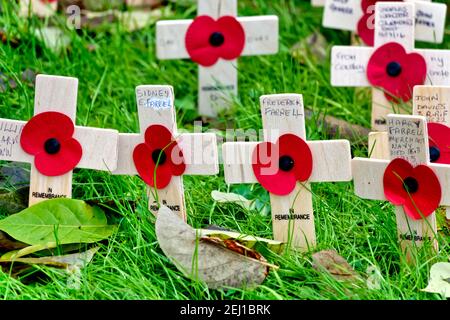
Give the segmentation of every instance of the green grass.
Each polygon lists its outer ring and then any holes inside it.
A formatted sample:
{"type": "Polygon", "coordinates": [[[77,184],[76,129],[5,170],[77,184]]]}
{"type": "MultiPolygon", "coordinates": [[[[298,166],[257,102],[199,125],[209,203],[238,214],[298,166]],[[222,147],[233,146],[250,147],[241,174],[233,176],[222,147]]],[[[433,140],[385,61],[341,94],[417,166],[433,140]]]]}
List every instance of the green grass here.
{"type": "MultiPolygon", "coordinates": [[[[161,251],[155,237],[154,220],[147,208],[144,183],[137,177],[118,177],[86,170],[78,170],[74,176],[74,198],[86,200],[117,201],[118,209],[108,214],[111,220],[120,223],[120,230],[107,244],[103,244],[93,262],[83,269],[80,291],[67,287],[67,276],[59,270],[42,268],[47,277],[37,282],[20,281],[0,272],[0,296],[6,299],[312,299],[439,299],[439,296],[420,292],[427,284],[430,266],[437,261],[447,261],[450,250],[448,229],[444,227],[440,234],[440,253],[432,258],[425,258],[424,252],[419,252],[420,262],[414,267],[401,263],[393,207],[389,203],[363,200],[354,195],[352,183],[312,184],[318,246],[313,251],[302,254],[290,252],[283,255],[268,254],[266,258],[281,268],[272,271],[264,283],[253,291],[244,290],[216,291],[193,282],[183,276],[161,251]],[[311,253],[333,247],[358,271],[364,274],[369,266],[377,266],[383,278],[380,290],[369,290],[363,286],[356,289],[312,268],[311,253]],[[127,200],[137,201],[137,210],[133,210],[127,200]]],[[[72,39],[70,50],[61,54],[55,54],[41,46],[33,34],[33,28],[42,22],[19,20],[4,0],[7,11],[0,20],[9,35],[21,38],[21,44],[15,49],[0,43],[0,70],[9,76],[17,78],[18,89],[1,94],[0,117],[26,120],[32,116],[34,89],[22,84],[20,77],[22,71],[28,68],[47,74],[79,77],[77,124],[117,129],[122,132],[138,132],[138,122],[134,92],[136,86],[143,84],[169,84],[175,87],[178,127],[192,129],[193,120],[199,118],[196,112],[197,88],[197,66],[189,61],[157,61],[155,57],[155,25],[134,33],[126,33],[118,24],[96,34],[82,30],[78,33],[67,31],[72,39]],[[96,44],[97,50],[91,53],[87,48],[88,44],[96,44]]],[[[261,128],[259,97],[264,94],[293,92],[303,94],[306,106],[317,112],[329,114],[366,127],[370,126],[369,91],[330,87],[329,62],[318,63],[309,55],[303,64],[292,58],[288,50],[298,41],[317,31],[323,32],[329,43],[329,50],[333,44],[349,44],[349,33],[320,28],[322,9],[311,9],[309,1],[291,0],[266,1],[260,0],[240,0],[239,15],[277,14],[280,18],[280,54],[272,56],[241,58],[239,62],[239,95],[232,109],[220,117],[217,125],[231,124],[233,128],[248,129],[261,128]]],[[[219,177],[188,177],[184,178],[189,224],[198,227],[214,224],[262,237],[272,238],[270,217],[247,211],[235,205],[214,203],[210,196],[212,190],[229,190],[268,202],[268,195],[261,187],[246,185],[227,187],[221,170],[219,177]]],[[[169,18],[190,18],[195,16],[195,6],[173,6],[175,14],[169,18]]],[[[322,129],[308,120],[307,135],[310,140],[327,138],[322,129]]],[[[444,45],[420,44],[420,47],[450,48],[449,27],[444,45]]],[[[353,154],[364,156],[368,153],[366,148],[353,144],[353,154]]]]}

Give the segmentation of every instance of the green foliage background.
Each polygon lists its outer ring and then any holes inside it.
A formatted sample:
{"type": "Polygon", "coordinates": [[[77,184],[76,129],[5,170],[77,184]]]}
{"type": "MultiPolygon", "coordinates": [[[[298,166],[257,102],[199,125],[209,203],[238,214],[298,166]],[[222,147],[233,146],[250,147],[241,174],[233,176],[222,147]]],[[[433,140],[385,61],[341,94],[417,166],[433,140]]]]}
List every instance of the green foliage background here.
{"type": "MultiPolygon", "coordinates": [[[[271,272],[266,281],[255,290],[213,291],[182,276],[160,250],[154,232],[154,219],[147,209],[145,185],[136,177],[119,177],[87,170],[77,170],[74,176],[74,197],[83,200],[113,201],[115,205],[107,217],[120,225],[119,232],[108,243],[103,245],[91,264],[82,270],[81,288],[76,290],[67,285],[67,277],[57,269],[41,268],[47,277],[31,284],[12,278],[6,273],[0,272],[0,297],[6,299],[439,299],[439,296],[420,292],[427,284],[430,266],[436,261],[447,261],[449,253],[449,229],[443,225],[443,213],[439,212],[440,238],[440,253],[432,258],[425,258],[425,250],[420,252],[419,263],[414,268],[401,264],[397,242],[395,218],[392,205],[382,202],[361,200],[354,195],[351,183],[313,184],[318,247],[305,254],[291,252],[281,256],[265,253],[269,261],[280,266],[280,270],[271,272]],[[334,247],[358,271],[364,274],[370,265],[378,268],[382,277],[380,290],[370,290],[338,282],[326,274],[315,271],[311,263],[311,252],[334,247]]],[[[2,1],[4,11],[0,19],[0,25],[10,37],[20,38],[20,45],[16,48],[0,43],[0,71],[16,80],[19,86],[0,95],[0,117],[25,120],[32,116],[34,89],[21,82],[21,73],[28,68],[47,74],[79,77],[77,124],[117,129],[123,132],[139,132],[134,92],[135,86],[143,84],[169,84],[175,87],[178,127],[191,129],[196,113],[197,87],[197,66],[189,61],[157,61],[155,55],[155,29],[154,24],[138,32],[128,33],[118,24],[106,26],[96,33],[83,29],[77,32],[66,30],[73,43],[67,52],[56,54],[42,46],[34,35],[34,28],[44,24],[36,19],[19,20],[10,1],[2,1]],[[93,45],[97,48],[92,53],[87,48],[93,45]]],[[[240,16],[274,14],[280,17],[280,53],[274,56],[244,57],[239,60],[239,94],[232,109],[221,116],[215,126],[245,129],[261,129],[259,95],[290,92],[303,94],[306,106],[318,114],[329,114],[366,127],[370,126],[370,90],[330,87],[329,59],[320,63],[311,55],[306,55],[302,62],[292,58],[289,50],[294,44],[315,32],[321,32],[329,42],[328,54],[332,45],[349,44],[350,33],[321,28],[322,8],[313,8],[304,0],[240,0],[239,11],[240,16]]],[[[222,171],[219,177],[185,177],[185,186],[189,221],[195,228],[213,224],[271,239],[271,218],[254,211],[244,211],[240,206],[215,204],[210,197],[211,190],[234,191],[268,205],[268,194],[258,186],[226,186],[222,171]]],[[[196,6],[177,2],[171,5],[174,14],[167,19],[195,18],[196,6]]],[[[328,138],[323,130],[312,121],[307,122],[307,136],[311,140],[328,138]]],[[[437,45],[418,43],[417,47],[450,49],[450,29],[448,25],[444,44],[437,45]]],[[[367,149],[355,143],[352,147],[354,155],[367,156],[367,149]]],[[[63,26],[66,20],[61,16],[59,23],[63,26]]]]}

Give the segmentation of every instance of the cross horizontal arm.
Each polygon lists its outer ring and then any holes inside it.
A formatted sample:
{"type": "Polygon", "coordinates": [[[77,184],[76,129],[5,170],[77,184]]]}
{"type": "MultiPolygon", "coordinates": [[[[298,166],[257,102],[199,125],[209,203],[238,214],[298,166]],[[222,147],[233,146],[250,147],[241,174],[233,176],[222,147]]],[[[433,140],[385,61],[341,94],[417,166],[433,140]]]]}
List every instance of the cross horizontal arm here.
{"type": "Polygon", "coordinates": [[[333,46],[331,54],[331,83],[333,86],[358,87],[365,87],[370,86],[366,72],[368,63],[371,56],[375,49],[368,47],[338,46],[333,46]]]}
{"type": "MultiPolygon", "coordinates": [[[[74,138],[78,140],[83,149],[83,155],[77,167],[82,168],[107,171],[112,171],[116,169],[117,147],[118,132],[114,130],[106,129],[80,127],[76,126],[74,138]]],[[[29,163],[33,162],[33,157],[25,152],[21,147],[20,142],[20,136],[23,128],[27,122],[16,120],[0,119],[0,160],[29,163]]]]}
{"type": "Polygon", "coordinates": [[[12,161],[16,162],[31,163],[32,160],[32,156],[23,151],[20,145],[20,137],[22,130],[26,123],[25,121],[4,119],[0,119],[0,160],[12,161]]]}
{"type": "MultiPolygon", "coordinates": [[[[278,20],[278,16],[258,16],[254,17],[247,17],[237,18],[244,28],[246,36],[246,43],[242,55],[247,56],[254,55],[275,54],[278,50],[279,43],[278,39],[279,33],[278,20]]],[[[189,55],[186,49],[185,42],[186,33],[193,20],[171,20],[169,21],[158,21],[156,27],[156,35],[157,57],[162,60],[175,59],[188,59],[189,55]]]]}
{"type": "Polygon", "coordinates": [[[414,52],[421,54],[425,58],[427,66],[427,78],[425,83],[426,85],[441,86],[450,85],[450,50],[428,49],[415,49],[414,52]]]}
{"type": "MultiPolygon", "coordinates": [[[[188,133],[179,135],[178,142],[180,147],[183,151],[184,158],[187,165],[184,175],[215,175],[219,173],[217,144],[215,134],[211,133],[188,133]]],[[[143,136],[139,134],[119,134],[119,154],[117,168],[112,173],[116,175],[136,175],[138,174],[133,161],[133,151],[138,144],[143,143],[143,136]]]]}
{"type": "Polygon", "coordinates": [[[118,146],[118,131],[109,129],[92,128],[76,126],[75,129],[74,137],[81,145],[83,149],[82,157],[76,168],[81,168],[105,171],[113,171],[117,168],[118,146]]]}
{"type": "MultiPolygon", "coordinates": [[[[313,156],[313,172],[308,182],[329,182],[350,181],[352,178],[350,160],[351,162],[350,145],[347,140],[332,140],[330,141],[319,141],[307,142],[310,148],[313,156]]],[[[223,143],[223,157],[225,176],[225,180],[228,184],[249,183],[258,183],[253,173],[252,164],[252,154],[258,142],[223,143]]]]}
{"type": "MultiPolygon", "coordinates": [[[[364,199],[377,200],[386,200],[384,193],[383,180],[384,173],[390,161],[386,160],[359,158],[354,158],[352,161],[352,166],[355,194],[364,199]]],[[[441,184],[443,193],[442,196],[441,205],[446,206],[450,205],[450,194],[449,190],[450,180],[450,168],[448,165],[436,164],[431,164],[430,166],[436,174],[441,184]]]]}

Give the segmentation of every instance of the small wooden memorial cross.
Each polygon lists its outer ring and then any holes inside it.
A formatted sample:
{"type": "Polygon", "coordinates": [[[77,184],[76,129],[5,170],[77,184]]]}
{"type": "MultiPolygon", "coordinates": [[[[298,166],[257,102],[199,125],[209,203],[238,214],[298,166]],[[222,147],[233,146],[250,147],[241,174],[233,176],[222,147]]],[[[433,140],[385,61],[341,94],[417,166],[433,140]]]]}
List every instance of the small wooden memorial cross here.
{"type": "Polygon", "coordinates": [[[172,86],[145,85],[136,87],[136,94],[140,128],[140,134],[119,134],[119,155],[117,169],[112,174],[123,175],[139,175],[149,186],[149,210],[156,215],[159,209],[159,204],[163,204],[186,220],[186,213],[182,175],[215,175],[219,173],[217,145],[215,133],[188,133],[178,134],[177,129],[173,90],[172,86]],[[178,151],[170,152],[171,148],[178,151]]]}
{"type": "Polygon", "coordinates": [[[200,115],[215,117],[220,110],[227,108],[230,104],[230,96],[237,95],[238,87],[237,60],[238,56],[247,56],[271,54],[277,54],[279,46],[278,16],[237,17],[237,0],[198,0],[198,17],[194,20],[158,21],[156,28],[157,58],[162,59],[181,59],[190,58],[199,64],[198,106],[200,115]]]}
{"type": "Polygon", "coordinates": [[[317,7],[321,7],[325,5],[325,0],[311,0],[311,5],[317,7]]]}
{"type": "Polygon", "coordinates": [[[392,99],[409,102],[414,86],[420,84],[450,85],[450,50],[442,50],[414,49],[414,3],[392,2],[376,2],[375,48],[366,47],[336,46],[332,48],[331,77],[332,86],[350,86],[357,87],[372,86],[372,128],[377,131],[386,131],[386,115],[394,111],[408,113],[408,110],[397,110],[405,107],[388,100],[395,92],[389,92],[388,88],[398,91],[398,96],[392,99]],[[401,52],[393,57],[391,52],[401,52]],[[417,76],[419,72],[424,73],[419,77],[417,76]],[[399,43],[403,48],[399,47],[399,43]]]}
{"type": "MultiPolygon", "coordinates": [[[[449,154],[450,150],[450,86],[415,86],[413,96],[413,114],[423,116],[427,119],[428,125],[433,127],[429,130],[430,152],[430,161],[434,163],[450,164],[450,158],[449,154]]],[[[388,132],[373,132],[369,134],[369,144],[370,157],[374,159],[390,159],[388,132]]],[[[450,219],[450,208],[446,207],[447,218],[450,219]]]]}
{"type": "Polygon", "coordinates": [[[58,2],[57,0],[20,0],[20,15],[27,17],[31,14],[35,14],[40,17],[47,17],[51,16],[56,13],[58,2]]]}
{"type": "Polygon", "coordinates": [[[0,119],[0,160],[31,163],[29,204],[32,205],[43,200],[64,197],[71,197],[73,167],[106,171],[115,170],[117,163],[118,132],[114,130],[74,126],[76,114],[78,79],[65,77],[42,75],[38,75],[36,79],[36,88],[34,112],[35,116],[28,122],[8,119],[0,119]]]}
{"type": "Polygon", "coordinates": [[[348,181],[352,180],[350,164],[351,155],[349,142],[345,140],[317,141],[305,142],[305,124],[303,100],[302,95],[298,94],[265,95],[260,98],[264,137],[264,142],[227,142],[223,144],[223,156],[225,179],[228,184],[253,183],[261,183],[264,188],[270,192],[273,230],[275,240],[286,242],[297,248],[304,250],[314,246],[316,242],[312,197],[310,184],[315,182],[348,181]]]}
{"type": "Polygon", "coordinates": [[[389,200],[396,205],[396,216],[399,240],[408,260],[411,261],[411,250],[414,245],[421,246],[424,241],[430,240],[436,250],[438,246],[436,238],[437,230],[434,210],[440,205],[450,205],[450,195],[448,191],[450,182],[450,166],[440,164],[430,164],[427,125],[425,117],[420,116],[392,115],[387,116],[390,156],[390,160],[354,158],[352,164],[355,192],[360,198],[375,200],[389,200]]]}
{"type": "MultiPolygon", "coordinates": [[[[368,45],[373,45],[374,15],[375,7],[373,4],[375,0],[326,0],[324,7],[323,21],[322,22],[323,26],[329,28],[356,32],[361,36],[364,43],[368,45]],[[365,8],[366,12],[363,12],[365,8]]],[[[446,4],[440,3],[431,3],[431,0],[410,0],[406,2],[415,2],[415,40],[434,43],[442,43],[444,39],[445,24],[447,8],[446,4]]]]}

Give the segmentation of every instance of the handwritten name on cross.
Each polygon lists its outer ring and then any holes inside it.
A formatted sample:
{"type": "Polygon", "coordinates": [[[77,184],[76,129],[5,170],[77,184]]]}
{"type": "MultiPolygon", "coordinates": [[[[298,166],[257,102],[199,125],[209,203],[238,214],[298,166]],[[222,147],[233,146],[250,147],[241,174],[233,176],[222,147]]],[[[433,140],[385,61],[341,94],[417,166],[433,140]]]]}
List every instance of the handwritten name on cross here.
{"type": "MultiPolygon", "coordinates": [[[[425,164],[433,170],[439,181],[442,191],[440,205],[448,206],[450,202],[450,192],[448,192],[450,183],[450,165],[433,164],[429,163],[429,149],[426,117],[418,116],[396,115],[392,114],[387,117],[388,123],[390,160],[399,158],[407,160],[413,166],[425,164]]],[[[431,241],[436,250],[438,246],[436,239],[437,230],[435,213],[431,213],[424,219],[414,219],[407,215],[403,206],[396,206],[395,210],[399,241],[408,261],[412,261],[412,249],[414,245],[421,246],[424,241],[431,241]]],[[[383,178],[390,161],[388,160],[376,159],[354,158],[352,164],[355,192],[360,198],[375,200],[387,200],[385,193],[385,187],[383,183],[383,178]]],[[[415,192],[423,192],[425,187],[419,185],[410,189],[413,197],[415,192]]],[[[407,180],[415,180],[408,177],[402,177],[404,184],[410,188],[407,180]]]]}
{"type": "MultiPolygon", "coordinates": [[[[358,32],[358,23],[366,23],[368,28],[373,30],[374,26],[373,20],[374,6],[369,6],[364,14],[362,6],[363,0],[326,0],[324,5],[323,26],[328,28],[358,32]]],[[[406,2],[415,2],[415,40],[434,43],[443,43],[444,37],[447,5],[442,3],[431,3],[431,0],[410,0],[406,2]]]]}
{"type": "MultiPolygon", "coordinates": [[[[200,115],[215,117],[219,111],[230,107],[232,95],[237,95],[238,89],[237,59],[228,60],[220,59],[210,67],[199,64],[198,106],[200,115]]],[[[243,28],[245,35],[245,44],[241,53],[242,56],[277,54],[278,50],[279,29],[277,16],[256,16],[254,17],[240,17],[236,18],[243,28]]],[[[186,36],[188,29],[192,24],[194,20],[176,20],[172,21],[157,21],[156,32],[157,54],[158,59],[188,59],[190,55],[186,47],[186,36]]],[[[237,0],[198,0],[198,16],[209,16],[216,19],[226,16],[237,17],[237,0]]],[[[219,32],[214,32],[209,38],[210,43],[214,36],[222,41],[211,45],[217,48],[223,47],[223,43],[227,44],[227,39],[219,32]]]]}
{"type": "MultiPolygon", "coordinates": [[[[270,194],[274,239],[287,242],[300,249],[305,249],[316,244],[312,196],[309,183],[339,181],[351,181],[350,162],[351,157],[349,141],[343,140],[332,140],[330,141],[311,141],[307,142],[312,158],[312,171],[310,176],[305,182],[295,182],[295,186],[292,191],[284,195],[270,194]]],[[[281,143],[282,137],[291,134],[304,140],[306,136],[303,100],[302,95],[298,94],[263,95],[260,99],[265,142],[279,143],[280,153],[284,152],[281,143]]],[[[254,154],[257,150],[258,142],[225,142],[223,146],[223,155],[225,179],[228,184],[258,183],[254,168],[255,163],[254,154]]],[[[305,166],[307,161],[302,160],[307,158],[306,153],[299,153],[297,146],[287,147],[294,155],[278,154],[274,152],[270,162],[277,174],[284,170],[288,175],[290,170],[298,170],[305,166]],[[295,162],[296,156],[301,161],[295,162]]],[[[285,183],[277,181],[278,177],[272,172],[268,172],[269,183],[285,183]]],[[[264,175],[263,170],[260,175],[264,175]]]]}
{"type": "MultiPolygon", "coordinates": [[[[0,160],[31,163],[30,184],[30,192],[29,205],[48,199],[63,197],[71,197],[72,191],[72,169],[61,175],[48,176],[42,173],[36,168],[36,163],[41,162],[40,167],[49,165],[51,160],[53,165],[60,165],[69,160],[65,157],[71,157],[73,141],[69,142],[62,140],[58,141],[56,136],[44,137],[43,144],[33,146],[41,155],[33,155],[26,152],[21,145],[21,138],[27,121],[0,119],[0,160]]],[[[65,77],[42,75],[38,75],[36,79],[36,87],[34,111],[35,117],[27,123],[31,123],[36,116],[54,112],[64,115],[73,123],[75,122],[77,101],[78,79],[65,77]]],[[[75,126],[73,137],[81,147],[81,158],[75,167],[95,170],[110,171],[115,170],[117,163],[118,132],[114,130],[75,126]]],[[[37,138],[32,143],[38,143],[50,125],[46,126],[44,122],[34,133],[37,138]]],[[[57,131],[67,130],[66,122],[61,123],[62,130],[57,131]]]]}
{"type": "MultiPolygon", "coordinates": [[[[425,84],[440,85],[450,85],[450,50],[414,49],[414,3],[390,2],[378,2],[376,5],[375,47],[334,46],[332,49],[331,68],[331,82],[333,86],[368,87],[371,85],[368,79],[367,70],[368,64],[370,59],[376,50],[385,44],[395,42],[401,44],[408,53],[414,52],[420,54],[424,59],[426,63],[426,77],[425,84]]],[[[405,112],[405,110],[396,110],[403,107],[387,100],[383,90],[377,87],[373,87],[372,92],[372,128],[377,131],[385,131],[386,127],[386,115],[395,111],[400,111],[405,112]]]]}
{"type": "MultiPolygon", "coordinates": [[[[152,142],[152,129],[156,125],[162,126],[169,131],[183,153],[184,162],[186,166],[185,171],[181,174],[172,176],[167,186],[158,190],[149,186],[149,208],[152,213],[157,214],[160,203],[166,206],[186,220],[186,210],[182,175],[215,175],[219,173],[217,143],[215,133],[187,133],[179,134],[177,130],[173,88],[170,86],[144,85],[136,87],[136,95],[140,129],[140,134],[119,134],[119,155],[117,169],[112,173],[118,175],[139,175],[138,169],[135,164],[134,152],[139,144],[152,142]]],[[[157,163],[162,167],[169,165],[172,155],[159,147],[162,152],[162,159],[157,153],[154,158],[150,153],[147,160],[157,163]]],[[[160,177],[156,176],[156,183],[160,177]]],[[[152,171],[145,174],[153,174],[152,171]]]]}

